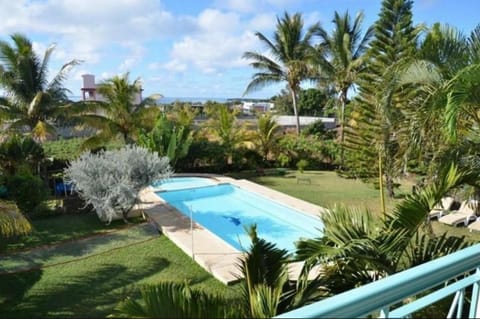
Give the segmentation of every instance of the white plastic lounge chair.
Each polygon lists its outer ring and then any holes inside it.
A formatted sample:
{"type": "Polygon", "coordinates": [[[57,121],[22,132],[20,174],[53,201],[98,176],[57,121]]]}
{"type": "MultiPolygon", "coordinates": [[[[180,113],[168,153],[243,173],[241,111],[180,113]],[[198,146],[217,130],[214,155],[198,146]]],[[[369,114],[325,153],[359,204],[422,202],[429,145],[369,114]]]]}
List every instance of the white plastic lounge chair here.
{"type": "Polygon", "coordinates": [[[467,226],[469,227],[468,228],[470,232],[475,231],[480,231],[480,217],[477,217],[477,220],[471,224],[467,226]]]}
{"type": "Polygon", "coordinates": [[[450,225],[454,225],[456,226],[463,222],[466,227],[470,221],[476,220],[477,216],[476,215],[476,209],[478,202],[474,200],[471,200],[462,202],[461,206],[458,211],[439,218],[439,222],[450,225]]]}
{"type": "Polygon", "coordinates": [[[437,218],[438,219],[449,212],[453,203],[454,203],[454,198],[449,196],[441,199],[441,201],[435,205],[431,211],[429,213],[429,219],[437,218]]]}

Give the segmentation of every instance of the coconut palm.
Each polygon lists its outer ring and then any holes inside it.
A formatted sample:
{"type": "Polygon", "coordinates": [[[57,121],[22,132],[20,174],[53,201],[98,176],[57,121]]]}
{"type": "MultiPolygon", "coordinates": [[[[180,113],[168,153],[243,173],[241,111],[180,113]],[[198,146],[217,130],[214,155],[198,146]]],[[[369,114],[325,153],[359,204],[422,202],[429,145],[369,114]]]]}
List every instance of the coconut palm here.
{"type": "Polygon", "coordinates": [[[91,101],[78,103],[72,111],[77,113],[75,119],[83,124],[97,129],[97,134],[86,140],[84,146],[90,148],[101,146],[110,141],[119,139],[128,144],[132,143],[136,140],[139,129],[151,130],[159,113],[159,109],[155,105],[155,100],[159,98],[158,94],[150,96],[142,101],[138,104],[135,103],[135,98],[141,91],[141,83],[139,77],[132,82],[129,81],[129,72],[119,76],[115,76],[100,83],[97,88],[97,92],[104,98],[100,101],[91,101]]]}
{"type": "Polygon", "coordinates": [[[296,120],[296,127],[297,135],[300,131],[300,126],[297,107],[298,97],[301,82],[306,79],[311,78],[312,73],[309,62],[313,59],[315,55],[312,46],[312,39],[319,28],[319,23],[310,26],[305,33],[303,29],[304,25],[301,14],[297,13],[292,16],[285,12],[283,18],[277,18],[276,30],[273,37],[273,42],[260,32],[255,33],[256,37],[268,48],[268,54],[264,55],[258,52],[244,52],[243,58],[253,61],[249,64],[259,71],[253,75],[252,81],[248,85],[244,94],[246,94],[271,84],[286,82],[292,98],[293,104],[293,109],[296,120]]]}
{"type": "Polygon", "coordinates": [[[345,110],[348,99],[347,94],[357,81],[359,74],[365,69],[365,53],[368,47],[368,44],[374,32],[373,26],[370,26],[363,35],[361,29],[364,18],[364,14],[360,11],[353,21],[347,10],[342,16],[337,12],[335,12],[333,21],[334,27],[330,35],[325,29],[320,28],[318,33],[320,37],[321,41],[317,48],[318,54],[316,62],[319,67],[319,86],[332,86],[337,95],[339,105],[340,104],[339,112],[341,131],[340,129],[341,152],[341,164],[343,167],[344,156],[343,152],[344,136],[345,110]]]}
{"type": "Polygon", "coordinates": [[[266,161],[270,153],[275,150],[279,137],[279,126],[270,112],[265,114],[260,114],[257,119],[257,125],[256,136],[255,140],[260,153],[263,157],[263,160],[266,161]]]}
{"type": "Polygon", "coordinates": [[[17,132],[31,134],[35,139],[43,140],[56,134],[54,125],[57,118],[63,114],[68,100],[67,96],[68,90],[62,86],[67,74],[75,65],[79,64],[79,60],[73,60],[63,65],[58,73],[48,82],[48,75],[50,59],[56,45],[50,45],[45,52],[43,58],[37,55],[34,51],[31,41],[22,34],[15,33],[11,36],[12,44],[5,41],[0,41],[0,87],[5,91],[6,96],[0,99],[0,117],[9,124],[9,130],[17,132]]]}

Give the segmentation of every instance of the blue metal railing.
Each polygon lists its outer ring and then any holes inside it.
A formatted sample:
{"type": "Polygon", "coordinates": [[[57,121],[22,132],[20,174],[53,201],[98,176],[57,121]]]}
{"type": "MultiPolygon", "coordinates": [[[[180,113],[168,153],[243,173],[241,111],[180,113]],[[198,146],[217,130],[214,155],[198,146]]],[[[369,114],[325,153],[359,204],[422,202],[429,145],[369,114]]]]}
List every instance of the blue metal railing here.
{"type": "Polygon", "coordinates": [[[343,318],[364,317],[370,314],[376,314],[384,318],[392,318],[405,317],[438,301],[450,295],[455,295],[447,317],[452,318],[455,312],[457,318],[461,317],[463,309],[465,296],[465,289],[472,286],[470,301],[469,318],[480,318],[480,310],[478,306],[480,285],[480,243],[427,263],[417,266],[363,286],[280,315],[275,318],[343,318]],[[414,297],[433,288],[437,289],[408,303],[404,300],[414,297]],[[398,308],[391,309],[393,305],[397,305],[402,302],[398,308]]]}

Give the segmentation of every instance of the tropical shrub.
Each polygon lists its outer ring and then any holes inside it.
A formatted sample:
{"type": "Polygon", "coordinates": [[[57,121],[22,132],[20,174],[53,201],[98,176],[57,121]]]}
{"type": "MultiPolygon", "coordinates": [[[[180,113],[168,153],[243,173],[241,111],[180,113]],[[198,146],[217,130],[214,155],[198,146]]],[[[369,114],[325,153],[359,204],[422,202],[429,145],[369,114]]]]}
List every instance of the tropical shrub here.
{"type": "Polygon", "coordinates": [[[19,211],[17,206],[13,202],[0,201],[0,237],[2,240],[13,237],[17,236],[26,235],[31,232],[32,228],[30,223],[19,211]]]}
{"type": "Polygon", "coordinates": [[[36,142],[30,137],[21,137],[17,135],[13,135],[0,144],[0,165],[5,175],[14,175],[17,171],[26,169],[32,172],[38,171],[39,165],[44,157],[44,152],[42,146],[36,142]]]}
{"type": "Polygon", "coordinates": [[[157,180],[167,178],[171,173],[168,157],[159,157],[157,153],[151,153],[147,149],[132,145],[128,145],[119,150],[101,151],[95,154],[87,152],[81,155],[79,159],[72,162],[65,170],[66,179],[72,182],[76,191],[85,202],[92,205],[100,219],[109,223],[112,219],[121,216],[127,223],[127,215],[137,201],[139,191],[157,180]]]}
{"type": "Polygon", "coordinates": [[[303,159],[302,159],[298,161],[296,165],[298,170],[299,170],[301,174],[302,172],[303,174],[304,170],[308,165],[309,164],[307,160],[303,159]]]}
{"type": "Polygon", "coordinates": [[[225,148],[217,141],[212,141],[205,137],[195,137],[190,146],[188,154],[183,158],[179,159],[176,166],[176,170],[189,171],[201,171],[206,170],[210,172],[223,172],[226,166],[225,159],[225,148]]]}
{"type": "Polygon", "coordinates": [[[139,133],[137,143],[153,152],[158,152],[159,155],[166,156],[170,159],[170,165],[174,167],[179,159],[183,158],[188,154],[189,148],[192,142],[192,132],[189,126],[181,124],[181,123],[167,118],[165,114],[161,114],[155,123],[155,127],[148,133],[143,132],[139,133]]]}
{"type": "Polygon", "coordinates": [[[288,162],[292,164],[302,159],[304,159],[315,165],[315,164],[319,166],[326,162],[330,161],[330,154],[326,151],[329,150],[325,147],[324,142],[315,136],[306,136],[302,135],[296,136],[292,134],[286,134],[280,139],[279,144],[280,154],[284,154],[289,160],[288,162]]]}
{"type": "Polygon", "coordinates": [[[35,213],[36,210],[44,200],[46,200],[48,196],[48,190],[45,184],[41,178],[27,171],[23,171],[7,178],[8,197],[14,201],[22,212],[30,215],[35,213]]]}
{"type": "Polygon", "coordinates": [[[128,297],[115,308],[115,317],[156,318],[234,318],[238,317],[239,307],[228,303],[228,300],[219,295],[210,295],[199,289],[191,289],[187,283],[162,282],[156,285],[147,285],[140,287],[143,303],[141,303],[129,297],[128,297]]]}

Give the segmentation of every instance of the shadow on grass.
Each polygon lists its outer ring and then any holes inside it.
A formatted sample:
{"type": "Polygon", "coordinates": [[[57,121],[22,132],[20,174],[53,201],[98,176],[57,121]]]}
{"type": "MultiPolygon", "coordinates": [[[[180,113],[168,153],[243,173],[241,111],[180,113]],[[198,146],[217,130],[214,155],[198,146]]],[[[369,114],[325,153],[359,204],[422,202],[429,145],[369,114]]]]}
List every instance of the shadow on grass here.
{"type": "Polygon", "coordinates": [[[20,273],[4,275],[0,275],[0,313],[4,313],[6,308],[10,308],[16,305],[21,302],[26,292],[37,282],[41,279],[43,271],[41,269],[37,269],[32,271],[20,273]]]}
{"type": "Polygon", "coordinates": [[[101,253],[139,242],[157,235],[156,229],[150,225],[146,224],[140,226],[136,226],[132,228],[118,232],[105,235],[98,235],[91,238],[66,243],[56,246],[47,247],[19,253],[4,256],[0,258],[3,262],[3,266],[0,266],[0,270],[4,271],[9,270],[25,270],[30,268],[47,264],[66,262],[70,260],[87,256],[101,253]]]}
{"type": "MultiPolygon", "coordinates": [[[[158,272],[168,267],[170,263],[167,259],[159,257],[151,257],[144,261],[142,267],[130,269],[122,265],[108,263],[101,265],[94,270],[84,271],[78,271],[76,275],[67,275],[45,288],[32,291],[29,296],[19,300],[15,305],[11,304],[2,311],[4,318],[29,317],[33,315],[37,317],[43,317],[55,315],[59,316],[92,317],[103,317],[111,313],[118,302],[128,295],[139,296],[138,290],[133,284],[158,272]]],[[[30,274],[26,278],[38,279],[30,274]]],[[[31,286],[36,282],[32,282],[25,286],[31,286]]],[[[21,297],[20,290],[16,295],[21,297]]]]}

